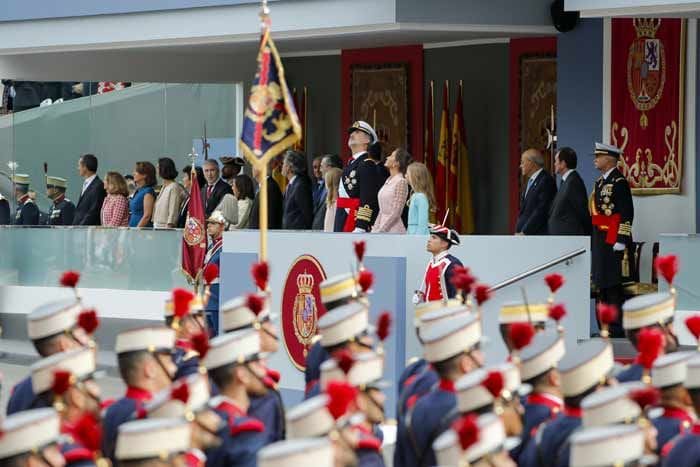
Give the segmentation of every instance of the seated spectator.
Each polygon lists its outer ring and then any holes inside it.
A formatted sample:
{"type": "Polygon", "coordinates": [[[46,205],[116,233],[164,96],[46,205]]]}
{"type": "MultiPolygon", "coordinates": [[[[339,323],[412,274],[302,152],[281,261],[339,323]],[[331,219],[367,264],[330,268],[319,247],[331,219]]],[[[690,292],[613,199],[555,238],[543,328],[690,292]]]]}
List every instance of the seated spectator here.
{"type": "Polygon", "coordinates": [[[157,168],[159,176],[162,180],[162,187],[155,202],[153,218],[153,223],[155,228],[172,228],[177,227],[180,213],[180,209],[185,199],[186,195],[184,188],[176,181],[177,175],[177,170],[174,162],[171,158],[165,157],[159,159],[157,168]]]}
{"type": "Polygon", "coordinates": [[[324,232],[334,232],[334,223],[337,205],[336,206],[340,181],[342,174],[342,169],[336,167],[332,167],[325,171],[325,182],[327,189],[325,204],[324,232]]]}
{"type": "MultiPolygon", "coordinates": [[[[192,169],[193,168],[189,165],[182,169],[182,185],[185,191],[185,199],[181,206],[178,224],[178,228],[183,228],[185,224],[188,213],[191,188],[192,183],[190,178],[192,169]]],[[[206,184],[206,181],[204,177],[202,168],[196,165],[195,169],[198,185],[200,188],[206,184]]]]}
{"type": "Polygon", "coordinates": [[[104,184],[104,188],[107,194],[102,207],[101,214],[101,222],[103,226],[112,227],[125,227],[129,225],[129,203],[128,196],[129,194],[125,178],[117,172],[108,172],[105,177],[104,184]]]}
{"type": "Polygon", "coordinates": [[[153,208],[155,201],[155,192],[154,187],[156,183],[156,173],[155,166],[151,163],[147,161],[136,162],[133,174],[134,179],[137,189],[130,201],[130,216],[129,227],[152,227],[152,222],[153,208]]]}
{"type": "Polygon", "coordinates": [[[288,180],[287,188],[284,195],[283,214],[283,219],[282,228],[290,230],[307,230],[311,228],[313,217],[313,206],[311,182],[307,174],[306,159],[302,153],[295,151],[288,151],[285,155],[282,167],[282,173],[288,180]]]}
{"type": "Polygon", "coordinates": [[[254,197],[255,197],[254,189],[254,185],[251,177],[245,174],[241,174],[234,177],[232,188],[237,201],[238,221],[235,225],[231,225],[230,229],[244,229],[249,227],[250,221],[250,215],[252,210],[254,197]]]}

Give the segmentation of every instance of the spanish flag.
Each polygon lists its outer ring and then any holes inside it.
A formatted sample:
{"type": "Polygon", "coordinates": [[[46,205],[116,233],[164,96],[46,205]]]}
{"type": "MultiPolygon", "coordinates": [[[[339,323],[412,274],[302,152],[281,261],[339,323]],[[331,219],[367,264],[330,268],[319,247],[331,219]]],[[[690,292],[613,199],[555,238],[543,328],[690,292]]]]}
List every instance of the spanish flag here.
{"type": "Polygon", "coordinates": [[[463,113],[463,84],[460,80],[458,87],[458,93],[452,131],[452,142],[450,162],[450,203],[455,206],[454,228],[463,234],[472,234],[475,230],[474,214],[471,189],[469,160],[466,142],[463,113]]]}
{"type": "Polygon", "coordinates": [[[435,186],[437,205],[437,222],[442,223],[448,208],[447,189],[447,174],[449,161],[450,147],[449,122],[449,89],[448,91],[449,82],[445,80],[443,88],[443,105],[441,117],[439,143],[437,158],[435,181],[435,186]]]}

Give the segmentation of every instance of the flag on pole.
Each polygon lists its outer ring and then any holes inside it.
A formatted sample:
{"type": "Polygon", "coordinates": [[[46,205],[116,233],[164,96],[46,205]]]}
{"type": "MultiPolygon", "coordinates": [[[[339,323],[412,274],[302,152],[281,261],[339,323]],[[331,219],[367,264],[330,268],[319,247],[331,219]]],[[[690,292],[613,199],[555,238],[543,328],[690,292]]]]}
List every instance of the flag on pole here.
{"type": "Polygon", "coordinates": [[[190,197],[186,222],[183,230],[182,253],[182,261],[181,268],[190,283],[194,284],[199,280],[203,266],[206,252],[207,240],[204,207],[202,202],[200,189],[193,162],[192,167],[190,197]]]}
{"type": "Polygon", "coordinates": [[[296,88],[294,91],[294,104],[297,111],[299,120],[301,123],[301,135],[299,140],[294,144],[294,149],[305,153],[306,149],[307,131],[306,133],[307,124],[306,126],[307,98],[307,89],[305,85],[300,95],[297,95],[296,88]]]}
{"type": "Polygon", "coordinates": [[[449,124],[449,89],[448,91],[449,82],[445,80],[443,88],[443,105],[441,117],[439,142],[435,178],[435,185],[437,204],[437,218],[438,222],[442,222],[449,206],[447,196],[447,173],[449,161],[450,147],[449,124]]]}
{"type": "Polygon", "coordinates": [[[458,212],[458,200],[459,184],[458,173],[459,141],[457,141],[458,135],[458,119],[461,113],[460,108],[461,104],[458,100],[453,117],[453,123],[450,138],[449,157],[449,161],[447,173],[447,204],[450,208],[449,218],[449,222],[452,227],[459,232],[461,232],[461,222],[458,212]]]}
{"type": "MultiPolygon", "coordinates": [[[[455,209],[454,228],[464,234],[472,234],[475,230],[475,226],[470,179],[470,170],[468,153],[466,143],[466,136],[464,124],[463,109],[463,84],[460,80],[458,87],[458,93],[452,133],[452,150],[451,163],[450,168],[452,177],[453,161],[456,166],[453,177],[455,181],[455,192],[453,193],[455,209]]],[[[452,181],[449,186],[452,193],[452,181]]]]}
{"type": "Polygon", "coordinates": [[[430,174],[435,174],[435,163],[434,140],[434,85],[433,81],[430,81],[429,86],[428,101],[425,120],[424,145],[424,161],[430,174]]]}

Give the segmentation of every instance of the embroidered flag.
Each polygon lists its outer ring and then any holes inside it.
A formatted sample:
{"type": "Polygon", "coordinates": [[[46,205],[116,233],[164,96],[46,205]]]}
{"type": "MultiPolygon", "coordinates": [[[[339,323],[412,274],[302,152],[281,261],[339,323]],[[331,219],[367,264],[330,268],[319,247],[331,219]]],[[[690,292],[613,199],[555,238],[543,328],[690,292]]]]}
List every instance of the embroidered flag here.
{"type": "Polygon", "coordinates": [[[196,282],[199,278],[203,267],[207,244],[205,218],[204,209],[194,165],[191,175],[191,185],[187,219],[183,230],[182,253],[182,260],[181,269],[191,283],[196,282]]]}

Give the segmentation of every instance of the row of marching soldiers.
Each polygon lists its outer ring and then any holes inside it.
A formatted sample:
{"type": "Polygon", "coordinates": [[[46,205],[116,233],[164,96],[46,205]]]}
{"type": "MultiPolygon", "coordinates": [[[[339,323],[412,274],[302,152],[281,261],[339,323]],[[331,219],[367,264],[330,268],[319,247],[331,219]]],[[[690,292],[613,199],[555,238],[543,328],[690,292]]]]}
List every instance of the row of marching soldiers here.
{"type": "MultiPolygon", "coordinates": [[[[28,334],[42,358],[30,367],[30,375],[13,388],[6,417],[0,426],[0,467],[55,467],[117,464],[127,466],[287,466],[340,467],[384,465],[382,430],[385,394],[383,342],[389,334],[391,315],[382,313],[374,327],[369,320],[369,294],[374,276],[363,267],[364,243],[356,245],[357,272],[331,277],[319,286],[326,313],[317,323],[320,337],[308,351],[306,373],[306,400],[286,412],[277,386],[280,374],[266,366],[266,356],[278,349],[278,329],[268,307],[267,264],[258,262],[251,271],[257,291],[221,305],[221,335],[209,340],[202,298],[178,288],[165,308],[165,325],[126,330],[117,335],[115,350],[127,393],[116,401],[102,401],[97,381],[97,347],[92,337],[100,325],[96,311],[83,309],[77,287],[79,275],[68,271],[60,282],[74,290],[75,298],[46,304],[28,315],[28,334]]],[[[601,305],[597,311],[604,337],[567,347],[564,341],[566,308],[553,300],[565,280],[555,273],[545,278],[552,294],[544,303],[507,303],[499,309],[500,332],[510,354],[506,362],[490,366],[484,365],[481,309],[490,294],[488,287],[478,284],[467,268],[455,268],[449,279],[457,293],[451,299],[416,305],[416,331],[424,356],[409,363],[397,383],[397,432],[393,463],[396,467],[433,466],[567,466],[581,467],[651,465],[687,466],[700,464],[700,423],[695,422],[700,406],[700,354],[679,351],[674,328],[676,258],[671,256],[658,259],[658,269],[672,290],[629,300],[620,312],[630,341],[640,351],[633,364],[621,371],[615,364],[606,328],[617,320],[618,309],[601,305]]],[[[696,339],[700,334],[700,316],[687,318],[686,325],[696,339]]]]}

